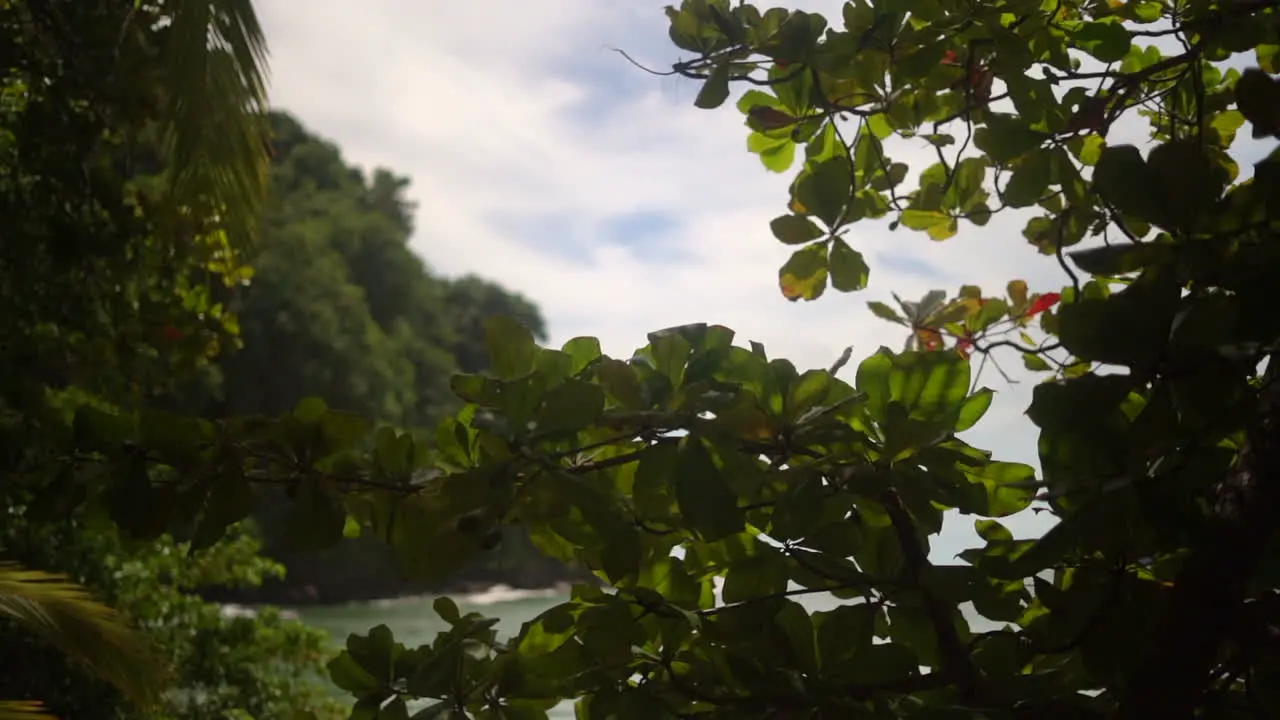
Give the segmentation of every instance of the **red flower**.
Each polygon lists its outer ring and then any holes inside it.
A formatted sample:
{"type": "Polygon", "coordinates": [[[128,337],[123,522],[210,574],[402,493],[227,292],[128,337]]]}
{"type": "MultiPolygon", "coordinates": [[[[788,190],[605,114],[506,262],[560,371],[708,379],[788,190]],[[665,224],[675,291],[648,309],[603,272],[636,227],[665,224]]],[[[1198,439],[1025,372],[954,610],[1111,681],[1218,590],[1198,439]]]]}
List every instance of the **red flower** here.
{"type": "Polygon", "coordinates": [[[940,64],[947,65],[951,65],[953,66],[960,65],[957,54],[951,50],[946,50],[940,64]]]}
{"type": "Polygon", "coordinates": [[[161,331],[164,338],[170,342],[176,342],[182,339],[183,333],[181,330],[171,325],[164,325],[161,331]]]}
{"type": "Polygon", "coordinates": [[[1061,298],[1060,293],[1046,293],[1039,296],[1033,301],[1025,314],[1025,317],[1031,317],[1047,310],[1051,308],[1059,302],[1061,298]]]}

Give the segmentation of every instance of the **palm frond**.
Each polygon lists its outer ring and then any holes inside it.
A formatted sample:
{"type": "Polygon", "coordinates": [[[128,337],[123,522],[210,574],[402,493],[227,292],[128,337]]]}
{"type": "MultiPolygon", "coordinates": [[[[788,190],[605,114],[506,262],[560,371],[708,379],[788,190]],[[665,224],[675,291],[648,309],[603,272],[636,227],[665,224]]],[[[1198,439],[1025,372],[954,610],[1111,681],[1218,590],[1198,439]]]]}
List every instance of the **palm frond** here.
{"type": "Polygon", "coordinates": [[[269,103],[266,77],[267,55],[266,43],[251,0],[163,0],[161,13],[169,20],[171,39],[165,44],[160,57],[165,73],[166,110],[163,119],[171,153],[173,189],[178,200],[199,195],[213,200],[227,230],[241,241],[251,239],[266,193],[269,168],[269,103]]]}
{"type": "MultiPolygon", "coordinates": [[[[11,562],[0,562],[0,616],[7,616],[24,628],[40,636],[100,677],[113,684],[130,699],[142,706],[151,706],[163,690],[167,672],[145,637],[128,626],[115,610],[95,600],[84,587],[60,575],[28,569],[11,562]]],[[[14,705],[10,712],[34,712],[14,705]]]]}
{"type": "Polygon", "coordinates": [[[35,701],[0,701],[0,720],[58,720],[56,717],[47,713],[42,703],[35,701]]]}

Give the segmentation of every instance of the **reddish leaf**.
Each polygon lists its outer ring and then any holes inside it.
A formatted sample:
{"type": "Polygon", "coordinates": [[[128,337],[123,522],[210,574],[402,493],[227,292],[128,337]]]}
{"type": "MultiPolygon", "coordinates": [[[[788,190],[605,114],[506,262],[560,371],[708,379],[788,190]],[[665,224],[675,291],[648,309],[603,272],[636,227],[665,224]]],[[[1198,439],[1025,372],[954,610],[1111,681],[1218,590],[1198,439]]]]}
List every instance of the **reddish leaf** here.
{"type": "Polygon", "coordinates": [[[1032,317],[1051,308],[1059,302],[1061,298],[1060,293],[1046,293],[1036,297],[1026,312],[1025,317],[1032,317]]]}
{"type": "Polygon", "coordinates": [[[921,348],[928,351],[939,350],[943,345],[942,335],[939,331],[934,329],[921,327],[916,329],[915,333],[921,348]]]}

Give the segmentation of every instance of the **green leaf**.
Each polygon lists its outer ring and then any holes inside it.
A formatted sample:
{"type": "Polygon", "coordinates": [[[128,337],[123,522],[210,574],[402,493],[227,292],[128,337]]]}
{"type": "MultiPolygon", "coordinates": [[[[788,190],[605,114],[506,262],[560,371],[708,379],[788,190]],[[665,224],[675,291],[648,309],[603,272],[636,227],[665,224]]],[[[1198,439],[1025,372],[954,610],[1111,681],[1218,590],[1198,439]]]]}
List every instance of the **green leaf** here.
{"type": "Polygon", "coordinates": [[[991,462],[981,466],[963,468],[964,473],[982,492],[977,496],[981,500],[976,503],[967,503],[960,508],[964,511],[977,513],[989,517],[1003,517],[1025,510],[1031,503],[1036,493],[1034,468],[1025,464],[1008,462],[991,462]]]}
{"type": "Polygon", "coordinates": [[[685,437],[680,441],[679,452],[672,481],[676,500],[683,518],[701,537],[705,542],[711,542],[742,531],[744,527],[744,516],[737,504],[737,497],[701,440],[695,437],[685,437]]]}
{"type": "Polygon", "coordinates": [[[575,337],[566,342],[562,347],[562,351],[571,358],[570,374],[575,375],[581,372],[589,365],[602,357],[602,351],[598,339],[593,337],[575,337]]]}
{"type": "Polygon", "coordinates": [[[253,509],[253,489],[240,473],[228,473],[222,476],[214,478],[191,541],[190,550],[194,552],[210,547],[222,538],[228,526],[247,517],[253,509]]]}
{"type": "Polygon", "coordinates": [[[893,309],[883,302],[875,301],[869,301],[867,304],[870,310],[878,317],[900,325],[906,325],[907,321],[893,309]]]}
{"type": "Polygon", "coordinates": [[[942,211],[907,209],[901,213],[901,223],[911,229],[921,231],[931,231],[935,228],[945,226],[952,221],[952,216],[942,211]]]}
{"type": "Polygon", "coordinates": [[[867,286],[869,275],[869,269],[861,253],[853,249],[841,238],[833,238],[828,264],[832,287],[841,292],[849,292],[861,290],[867,286]]]}
{"type": "Polygon", "coordinates": [[[1023,119],[1016,116],[993,114],[989,115],[986,127],[979,127],[974,134],[974,145],[990,156],[991,160],[999,164],[1004,163],[1019,157],[1031,150],[1041,146],[1049,135],[1030,128],[1023,119]]]}
{"type": "Polygon", "coordinates": [[[729,64],[726,62],[715,65],[697,96],[694,103],[696,107],[703,109],[712,109],[720,107],[728,98],[730,92],[729,85],[729,64]]]}
{"type": "Polygon", "coordinates": [[[297,495],[288,517],[285,536],[291,547],[305,551],[321,550],[336,543],[342,538],[347,515],[341,500],[331,480],[309,477],[302,479],[297,488],[297,495]]]}
{"type": "Polygon", "coordinates": [[[1171,141],[1158,146],[1149,153],[1147,164],[1151,176],[1159,180],[1158,188],[1162,191],[1160,201],[1160,219],[1175,229],[1187,231],[1195,229],[1200,221],[1213,209],[1229,181],[1222,167],[1213,161],[1196,141],[1187,139],[1171,141]]]}
{"type": "Polygon", "coordinates": [[[383,686],[391,682],[394,676],[395,659],[404,651],[403,647],[395,642],[393,634],[387,625],[381,624],[370,629],[366,635],[349,634],[346,643],[346,654],[383,686]]]}
{"type": "Polygon", "coordinates": [[[817,217],[833,230],[841,224],[846,204],[851,200],[853,179],[848,158],[842,155],[821,162],[801,176],[796,190],[797,198],[810,214],[817,217]]]}
{"type": "Polygon", "coordinates": [[[547,393],[535,417],[536,432],[554,435],[579,432],[593,423],[603,411],[605,400],[604,390],[599,385],[571,379],[557,386],[547,393]]]}
{"type": "Polygon", "coordinates": [[[1062,381],[1041,383],[1034,389],[1032,402],[1026,414],[1042,430],[1053,432],[1070,432],[1082,429],[1090,431],[1104,428],[1115,414],[1119,412],[1120,404],[1128,397],[1134,386],[1134,380],[1128,376],[1119,374],[1101,375],[1091,373],[1062,381]]]}
{"type": "Polygon", "coordinates": [[[897,643],[874,644],[858,652],[847,670],[841,674],[841,679],[855,685],[866,686],[885,685],[917,675],[919,662],[915,654],[909,648],[897,643]]]}
{"type": "Polygon", "coordinates": [[[1135,272],[1149,266],[1169,261],[1173,256],[1173,246],[1168,244],[1145,243],[1138,244],[1110,245],[1068,253],[1069,257],[1084,271],[1096,275],[1120,275],[1135,272]]]}
{"type": "Polygon", "coordinates": [[[960,161],[952,171],[951,184],[947,192],[947,207],[958,209],[968,209],[979,193],[985,193],[982,187],[985,179],[988,162],[986,158],[978,157],[968,157],[960,161]]]}
{"type": "Polygon", "coordinates": [[[994,391],[988,388],[982,388],[965,399],[960,408],[959,416],[954,428],[955,432],[962,432],[971,428],[985,415],[993,401],[994,391]]]}
{"type": "Polygon", "coordinates": [[[1041,151],[1027,154],[1015,165],[1012,175],[1000,198],[1008,205],[1014,207],[1027,207],[1040,201],[1046,194],[1052,178],[1052,161],[1049,153],[1041,151]]]}
{"type": "Polygon", "coordinates": [[[484,319],[485,342],[489,355],[491,372],[497,377],[503,379],[512,379],[532,372],[539,350],[532,333],[524,324],[513,318],[506,316],[494,316],[484,319]]]}
{"type": "Polygon", "coordinates": [[[400,501],[395,507],[390,536],[390,541],[400,570],[409,579],[427,583],[437,582],[466,566],[478,550],[486,529],[483,523],[474,522],[475,527],[466,527],[470,532],[459,532],[458,515],[438,498],[426,495],[416,495],[400,501]]]}
{"type": "Polygon", "coordinates": [[[887,349],[882,348],[862,361],[858,367],[855,377],[856,390],[868,398],[868,407],[875,416],[883,417],[891,396],[890,377],[894,363],[892,355],[887,349]]]}
{"type": "Polygon", "coordinates": [[[1113,63],[1124,59],[1130,50],[1132,38],[1128,30],[1119,22],[1086,22],[1070,36],[1077,47],[1103,63],[1113,63]]]}
{"type": "Polygon", "coordinates": [[[755,552],[746,558],[735,561],[726,573],[721,596],[723,601],[728,604],[736,603],[778,594],[786,590],[788,579],[788,570],[785,558],[775,549],[757,541],[753,546],[755,552]]]}
{"type": "Polygon", "coordinates": [[[1280,74],[1280,43],[1265,43],[1258,45],[1255,49],[1256,61],[1262,70],[1273,75],[1280,74]]]}
{"type": "Polygon", "coordinates": [[[1149,221],[1155,220],[1159,213],[1158,197],[1153,190],[1159,186],[1159,180],[1153,177],[1138,149],[1131,145],[1107,146],[1102,152],[1093,173],[1093,185],[1098,194],[1122,212],[1149,221]]]}
{"type": "Polygon", "coordinates": [[[1033,353],[1023,353],[1023,357],[1024,367],[1029,370],[1041,372],[1050,370],[1051,366],[1040,355],[1033,353]]]}
{"type": "Polygon", "coordinates": [[[317,423],[322,420],[328,409],[326,405],[322,399],[317,397],[305,397],[296,406],[292,414],[297,419],[306,423],[317,423]]]}
{"type": "Polygon", "coordinates": [[[876,623],[876,616],[884,611],[866,602],[854,605],[843,605],[829,611],[813,612],[812,620],[814,625],[820,661],[823,668],[834,673],[845,663],[871,647],[876,623]]]}
{"type": "Polygon", "coordinates": [[[1104,299],[1088,298],[1063,305],[1058,313],[1058,332],[1064,347],[1080,359],[1126,366],[1147,368],[1160,357],[1167,342],[1170,324],[1177,299],[1177,287],[1149,288],[1143,283],[1135,282],[1121,292],[1104,299]]]}
{"type": "Polygon", "coordinates": [[[331,681],[339,688],[347,691],[359,698],[382,689],[381,685],[377,679],[357,663],[348,652],[344,651],[333,658],[326,666],[331,681]]]}
{"type": "Polygon", "coordinates": [[[778,240],[786,244],[793,245],[804,244],[822,237],[827,234],[808,218],[800,215],[790,214],[774,218],[770,224],[771,231],[778,240]]]}
{"type": "Polygon", "coordinates": [[[779,286],[783,296],[790,300],[803,299],[814,300],[821,296],[826,289],[828,274],[828,249],[826,243],[815,243],[795,251],[779,271],[779,286]]]}
{"type": "Polygon", "coordinates": [[[960,410],[968,393],[971,371],[969,362],[958,354],[951,352],[905,352],[893,358],[889,378],[889,384],[893,399],[901,404],[911,416],[923,419],[938,419],[960,410]]]}
{"type": "Polygon", "coordinates": [[[632,366],[623,361],[607,357],[597,367],[596,372],[601,384],[611,399],[623,407],[632,410],[646,409],[649,405],[645,398],[640,380],[632,366]]]}
{"type": "Polygon", "coordinates": [[[1253,138],[1259,138],[1280,133],[1280,82],[1257,68],[1249,68],[1244,71],[1234,87],[1238,109],[1253,126],[1253,138]]]}

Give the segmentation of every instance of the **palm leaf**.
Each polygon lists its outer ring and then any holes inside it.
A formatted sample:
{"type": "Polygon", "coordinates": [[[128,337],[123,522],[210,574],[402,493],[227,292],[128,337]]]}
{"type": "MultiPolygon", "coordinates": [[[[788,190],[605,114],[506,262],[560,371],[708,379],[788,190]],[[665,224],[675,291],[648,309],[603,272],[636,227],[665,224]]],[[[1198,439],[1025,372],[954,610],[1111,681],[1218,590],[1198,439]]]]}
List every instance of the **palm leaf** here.
{"type": "Polygon", "coordinates": [[[57,720],[56,717],[45,712],[43,704],[37,701],[0,701],[0,720],[57,720]]]}
{"type": "MultiPolygon", "coordinates": [[[[63,576],[26,568],[10,562],[0,562],[0,616],[7,616],[24,628],[40,636],[97,675],[115,686],[127,697],[142,706],[152,705],[163,690],[167,672],[145,637],[129,627],[115,610],[93,599],[86,589],[63,576]]],[[[29,719],[40,707],[11,701],[0,705],[0,720],[6,719],[5,711],[29,719]]]]}
{"type": "Polygon", "coordinates": [[[159,58],[163,68],[166,104],[163,119],[172,161],[172,187],[179,204],[199,205],[183,201],[199,197],[211,199],[226,229],[238,241],[247,242],[252,236],[266,193],[269,168],[269,105],[266,77],[267,52],[265,40],[251,0],[164,0],[160,11],[169,21],[170,39],[164,45],[159,58]]]}

